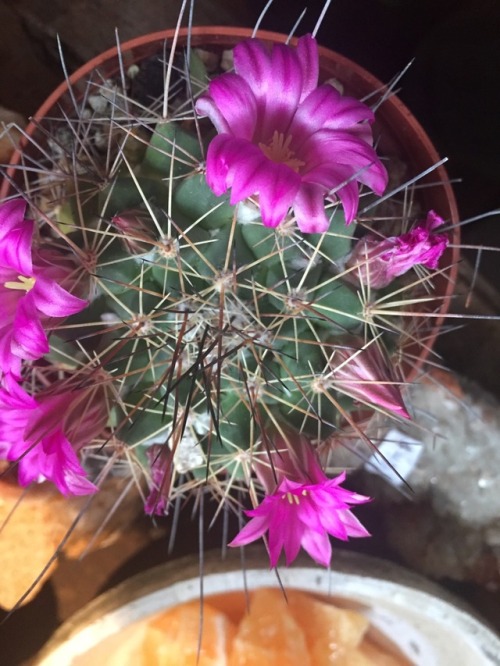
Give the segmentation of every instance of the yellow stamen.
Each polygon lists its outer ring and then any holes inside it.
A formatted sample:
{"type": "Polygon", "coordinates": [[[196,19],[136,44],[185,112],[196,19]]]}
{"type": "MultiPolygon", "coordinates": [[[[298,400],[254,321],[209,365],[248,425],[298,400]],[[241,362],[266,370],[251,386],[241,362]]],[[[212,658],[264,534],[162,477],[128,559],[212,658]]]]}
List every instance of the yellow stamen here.
{"type": "Polygon", "coordinates": [[[282,499],[287,499],[290,504],[294,504],[298,505],[300,504],[300,500],[298,496],[297,496],[292,493],[289,492],[282,495],[282,499]]]}
{"type": "Polygon", "coordinates": [[[36,280],[34,277],[27,277],[20,275],[18,277],[18,281],[8,281],[4,283],[4,287],[15,290],[23,290],[28,292],[34,287],[36,280]]]}
{"type": "Polygon", "coordinates": [[[294,153],[290,148],[290,144],[292,140],[291,134],[286,136],[282,133],[280,133],[275,130],[272,138],[268,145],[259,142],[259,147],[267,158],[277,163],[281,163],[285,164],[298,173],[299,169],[306,163],[294,157],[294,153]]]}

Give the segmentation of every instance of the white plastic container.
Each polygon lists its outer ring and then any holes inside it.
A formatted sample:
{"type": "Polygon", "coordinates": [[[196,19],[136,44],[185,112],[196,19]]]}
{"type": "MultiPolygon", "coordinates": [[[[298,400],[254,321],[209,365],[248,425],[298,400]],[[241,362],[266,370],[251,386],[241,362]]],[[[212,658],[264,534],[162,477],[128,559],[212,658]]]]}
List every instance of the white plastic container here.
{"type": "MultiPolygon", "coordinates": [[[[246,589],[283,586],[329,596],[366,614],[374,630],[383,634],[415,666],[500,666],[500,638],[445,591],[423,578],[387,562],[344,551],[335,554],[332,571],[301,565],[279,570],[279,580],[275,571],[262,566],[262,556],[253,551],[245,557],[246,569],[242,571],[240,558],[232,555],[223,560],[217,552],[206,556],[203,592],[205,596],[246,589]]],[[[151,616],[179,603],[200,598],[200,584],[197,560],[189,558],[171,562],[134,577],[97,599],[61,627],[39,657],[36,666],[83,666],[89,664],[104,663],[108,666],[123,665],[123,658],[118,653],[126,634],[129,654],[133,649],[133,636],[136,631],[138,645],[140,637],[140,622],[151,616]]]]}

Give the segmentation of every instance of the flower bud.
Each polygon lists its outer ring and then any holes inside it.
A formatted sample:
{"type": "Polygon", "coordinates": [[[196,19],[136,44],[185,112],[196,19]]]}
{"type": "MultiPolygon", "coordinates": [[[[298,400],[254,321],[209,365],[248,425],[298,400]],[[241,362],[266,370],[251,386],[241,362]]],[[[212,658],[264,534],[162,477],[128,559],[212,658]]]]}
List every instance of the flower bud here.
{"type": "Polygon", "coordinates": [[[378,406],[401,417],[410,418],[405,406],[398,384],[394,380],[390,365],[379,347],[374,342],[364,346],[351,344],[336,346],[331,362],[335,388],[363,402],[378,406]]]}
{"type": "Polygon", "coordinates": [[[111,223],[120,233],[119,237],[126,251],[133,255],[140,255],[145,254],[152,250],[156,240],[151,231],[151,226],[147,221],[147,214],[143,211],[135,209],[130,209],[113,216],[111,223]]]}

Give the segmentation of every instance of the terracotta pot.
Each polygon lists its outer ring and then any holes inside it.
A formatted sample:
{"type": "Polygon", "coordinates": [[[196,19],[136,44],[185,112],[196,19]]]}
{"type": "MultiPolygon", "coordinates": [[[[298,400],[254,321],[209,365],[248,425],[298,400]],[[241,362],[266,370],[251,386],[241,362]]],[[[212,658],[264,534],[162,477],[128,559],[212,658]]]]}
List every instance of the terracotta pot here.
{"type": "MultiPolygon", "coordinates": [[[[418,183],[427,186],[419,188],[419,201],[423,211],[434,210],[451,225],[451,243],[441,262],[445,269],[434,280],[436,298],[419,307],[418,315],[412,320],[413,331],[403,349],[403,359],[403,373],[406,380],[411,381],[417,376],[430,353],[448,308],[457,275],[460,235],[456,201],[444,167],[440,166],[418,183]],[[418,342],[419,331],[424,342],[418,342]]],[[[131,65],[172,45],[174,38],[174,30],[165,30],[133,39],[120,45],[121,63],[117,56],[118,50],[116,46],[94,58],[77,70],[53,92],[35,114],[26,130],[27,137],[34,138],[43,145],[44,137],[43,128],[50,125],[50,118],[60,116],[62,109],[71,116],[75,102],[88,93],[90,81],[101,85],[104,79],[119,76],[122,63],[125,70],[131,65]]],[[[407,108],[395,95],[391,95],[377,110],[374,131],[375,140],[383,154],[397,156],[408,168],[409,178],[418,175],[439,162],[440,157],[422,127],[407,108]]],[[[341,82],[346,93],[360,99],[369,98],[371,102],[381,97],[387,89],[385,85],[351,60],[326,48],[319,47],[321,80],[334,78],[341,82]]],[[[207,27],[193,27],[191,31],[191,47],[206,46],[223,50],[231,48],[238,42],[253,35],[249,28],[207,27]]],[[[30,166],[29,140],[25,138],[11,159],[6,178],[0,189],[0,199],[14,194],[15,182],[22,189],[20,165],[30,166]]],[[[288,37],[279,33],[260,31],[257,36],[265,42],[284,42],[288,37]]],[[[178,46],[186,46],[188,30],[183,28],[178,35],[178,46]]]]}
{"type": "MultiPolygon", "coordinates": [[[[245,572],[241,568],[241,561],[239,552],[231,551],[227,559],[221,561],[220,552],[207,553],[204,563],[203,591],[205,598],[217,594],[217,606],[233,617],[245,613],[245,592],[262,587],[297,589],[331,598],[336,604],[356,610],[367,616],[371,624],[370,635],[402,658],[401,664],[417,666],[439,666],[455,664],[462,666],[487,666],[500,660],[500,639],[468,610],[463,602],[421,577],[391,563],[347,551],[336,552],[334,572],[299,563],[291,568],[280,570],[279,577],[263,563],[265,549],[249,549],[245,557],[245,572]],[[232,594],[225,600],[218,595],[228,593],[241,593],[240,599],[232,594]]],[[[180,603],[200,599],[199,562],[191,557],[171,562],[138,575],[96,599],[59,629],[39,656],[36,666],[58,666],[62,664],[81,666],[98,663],[114,664],[141,663],[141,647],[145,625],[152,616],[180,603]]]]}

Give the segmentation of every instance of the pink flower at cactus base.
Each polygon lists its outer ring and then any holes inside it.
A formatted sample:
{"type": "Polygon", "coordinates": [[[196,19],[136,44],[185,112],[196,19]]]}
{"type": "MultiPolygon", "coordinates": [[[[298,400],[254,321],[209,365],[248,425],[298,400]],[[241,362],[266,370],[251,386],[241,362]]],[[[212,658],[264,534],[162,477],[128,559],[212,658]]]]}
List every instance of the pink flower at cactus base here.
{"type": "Polygon", "coordinates": [[[403,274],[416,265],[421,265],[434,270],[438,267],[438,261],[448,245],[448,239],[446,235],[433,233],[435,228],[445,223],[434,211],[430,211],[425,221],[419,223],[407,233],[401,235],[380,240],[370,234],[361,238],[356,245],[346,264],[346,268],[354,268],[353,273],[361,282],[375,289],[382,288],[390,284],[394,278],[403,274]]]}
{"type": "Polygon", "coordinates": [[[42,269],[34,265],[32,258],[32,241],[34,222],[24,218],[26,204],[21,200],[12,200],[0,205],[0,373],[11,373],[19,377],[22,360],[37,360],[50,350],[42,321],[42,317],[66,317],[79,311],[86,307],[87,302],[70,294],[64,289],[42,269]]]}
{"type": "Polygon", "coordinates": [[[210,144],[207,156],[207,182],[218,197],[231,188],[231,205],[258,194],[262,220],[266,226],[275,227],[282,221],[292,205],[299,229],[306,233],[326,232],[329,224],[324,207],[325,196],[333,201],[341,200],[347,224],[357,215],[359,195],[359,181],[380,195],[387,185],[387,173],[373,149],[370,124],[374,119],[372,111],[359,101],[342,95],[330,85],[318,85],[319,60],[317,44],[312,36],[304,36],[298,40],[296,48],[281,44],[274,44],[270,52],[259,39],[249,39],[238,44],[234,50],[234,72],[226,73],[210,82],[208,92],[197,100],[196,111],[201,116],[209,116],[219,134],[210,144]]]}
{"type": "Polygon", "coordinates": [[[268,540],[271,566],[275,568],[284,549],[287,566],[296,558],[301,547],[320,565],[329,566],[332,553],[329,535],[344,541],[351,537],[365,537],[370,535],[350,510],[350,506],[367,502],[371,499],[340,487],[346,476],[345,472],[333,479],[328,479],[322,469],[308,439],[297,434],[292,439],[290,451],[282,450],[285,440],[280,437],[279,449],[271,454],[275,464],[274,472],[278,479],[278,486],[272,494],[267,494],[261,504],[254,509],[245,512],[251,519],[229,545],[233,547],[246,545],[262,537],[268,532],[268,540]],[[299,481],[300,469],[296,464],[301,461],[305,462],[304,477],[299,481]],[[289,471],[295,480],[284,475],[289,471]],[[299,450],[299,446],[305,447],[304,452],[299,450]]]}
{"type": "Polygon", "coordinates": [[[98,488],[86,478],[86,473],[79,461],[77,453],[83,445],[90,443],[104,428],[107,420],[107,406],[99,388],[89,388],[72,391],[68,389],[61,393],[41,394],[35,398],[31,396],[17,383],[12,375],[8,374],[4,376],[4,387],[0,389],[0,454],[4,459],[17,462],[19,483],[24,486],[37,481],[48,480],[54,483],[63,495],[84,495],[96,492],[98,488]]]}

